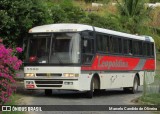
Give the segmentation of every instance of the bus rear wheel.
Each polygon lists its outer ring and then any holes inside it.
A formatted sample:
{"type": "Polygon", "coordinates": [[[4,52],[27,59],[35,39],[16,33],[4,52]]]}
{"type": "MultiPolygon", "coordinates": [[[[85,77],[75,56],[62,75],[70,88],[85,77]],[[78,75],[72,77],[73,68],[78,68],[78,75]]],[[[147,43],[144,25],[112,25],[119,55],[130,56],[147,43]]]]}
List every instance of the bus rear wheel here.
{"type": "Polygon", "coordinates": [[[135,76],[133,84],[133,87],[131,89],[131,93],[133,93],[133,94],[138,92],[138,84],[139,80],[137,76],[135,76]]]}
{"type": "Polygon", "coordinates": [[[133,84],[133,87],[124,87],[123,89],[125,92],[134,94],[138,92],[138,86],[139,80],[137,76],[135,76],[133,84]]]}
{"type": "Polygon", "coordinates": [[[45,89],[45,95],[47,96],[51,96],[52,94],[52,89],[45,89]]]}

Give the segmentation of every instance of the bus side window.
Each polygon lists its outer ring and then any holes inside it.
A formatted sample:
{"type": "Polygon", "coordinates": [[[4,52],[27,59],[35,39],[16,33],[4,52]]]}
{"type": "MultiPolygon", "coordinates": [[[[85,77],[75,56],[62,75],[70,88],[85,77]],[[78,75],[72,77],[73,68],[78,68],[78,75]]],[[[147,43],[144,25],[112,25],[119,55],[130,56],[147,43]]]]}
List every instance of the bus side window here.
{"type": "Polygon", "coordinates": [[[147,43],[145,42],[143,42],[143,55],[146,56],[147,56],[147,43]]]}
{"type": "Polygon", "coordinates": [[[128,45],[130,46],[128,46],[129,48],[128,52],[129,50],[129,55],[133,55],[133,47],[132,40],[129,40],[128,44],[129,43],[128,45]]]}
{"type": "Polygon", "coordinates": [[[128,54],[129,50],[128,49],[128,41],[129,40],[125,39],[123,41],[123,50],[124,54],[128,54]]]}
{"type": "Polygon", "coordinates": [[[150,43],[147,43],[147,56],[151,56],[151,48],[150,50],[151,46],[150,48],[150,43]]]}
{"type": "Polygon", "coordinates": [[[111,37],[110,35],[109,42],[109,49],[111,50],[109,50],[112,54],[114,52],[113,41],[112,35],[111,37]]]}
{"type": "Polygon", "coordinates": [[[109,36],[105,35],[103,37],[103,43],[102,41],[103,46],[103,50],[105,53],[109,53],[109,36]]]}
{"type": "Polygon", "coordinates": [[[131,55],[129,56],[133,55],[133,41],[131,40],[125,39],[124,38],[123,43],[124,54],[131,55]]]}
{"type": "Polygon", "coordinates": [[[97,34],[96,39],[97,50],[98,52],[102,52],[103,50],[103,45],[101,44],[103,43],[102,39],[103,41],[102,36],[101,34],[97,34]]]}
{"type": "Polygon", "coordinates": [[[151,51],[151,56],[154,57],[154,45],[155,44],[151,43],[151,47],[152,53],[151,51]]]}

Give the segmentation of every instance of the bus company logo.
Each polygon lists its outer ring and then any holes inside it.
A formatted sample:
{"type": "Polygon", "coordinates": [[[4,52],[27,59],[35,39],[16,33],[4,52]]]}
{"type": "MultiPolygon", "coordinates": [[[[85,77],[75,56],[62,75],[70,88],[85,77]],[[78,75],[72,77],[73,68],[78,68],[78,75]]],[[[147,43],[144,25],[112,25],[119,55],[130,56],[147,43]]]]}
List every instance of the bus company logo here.
{"type": "Polygon", "coordinates": [[[2,106],[2,111],[11,111],[11,106],[2,106]]]}
{"type": "Polygon", "coordinates": [[[128,67],[128,62],[125,62],[121,60],[109,61],[102,60],[101,58],[98,58],[98,66],[101,67],[107,67],[108,69],[113,68],[124,68],[128,67]]]}
{"type": "Polygon", "coordinates": [[[31,71],[35,70],[33,71],[38,70],[40,69],[37,68],[27,68],[27,70],[33,70],[31,71]]]}

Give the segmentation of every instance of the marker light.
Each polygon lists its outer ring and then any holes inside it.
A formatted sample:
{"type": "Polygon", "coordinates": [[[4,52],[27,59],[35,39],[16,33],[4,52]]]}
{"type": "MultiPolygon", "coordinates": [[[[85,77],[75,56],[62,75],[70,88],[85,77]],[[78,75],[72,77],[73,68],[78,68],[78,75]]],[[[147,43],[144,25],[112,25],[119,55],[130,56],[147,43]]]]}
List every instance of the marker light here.
{"type": "Polygon", "coordinates": [[[35,74],[33,73],[27,73],[26,72],[25,77],[35,77],[35,74]]]}
{"type": "Polygon", "coordinates": [[[63,76],[66,77],[79,77],[79,74],[71,73],[64,73],[63,76]]]}

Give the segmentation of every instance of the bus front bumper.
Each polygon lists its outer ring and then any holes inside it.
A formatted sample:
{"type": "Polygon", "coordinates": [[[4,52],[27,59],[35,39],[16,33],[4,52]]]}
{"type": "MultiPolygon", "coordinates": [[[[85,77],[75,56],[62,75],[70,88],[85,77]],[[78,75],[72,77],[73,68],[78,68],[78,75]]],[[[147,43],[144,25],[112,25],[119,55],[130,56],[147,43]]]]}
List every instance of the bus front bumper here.
{"type": "Polygon", "coordinates": [[[79,86],[78,79],[68,79],[64,80],[56,79],[44,79],[46,80],[42,79],[35,79],[37,80],[33,79],[24,79],[24,87],[27,89],[55,89],[70,90],[76,90],[81,91],[80,87],[79,86]]]}

